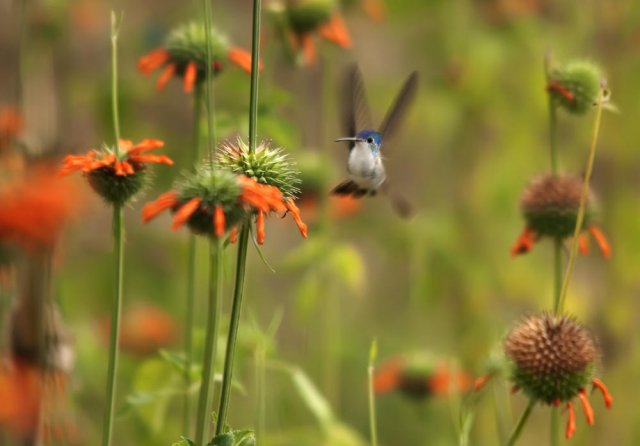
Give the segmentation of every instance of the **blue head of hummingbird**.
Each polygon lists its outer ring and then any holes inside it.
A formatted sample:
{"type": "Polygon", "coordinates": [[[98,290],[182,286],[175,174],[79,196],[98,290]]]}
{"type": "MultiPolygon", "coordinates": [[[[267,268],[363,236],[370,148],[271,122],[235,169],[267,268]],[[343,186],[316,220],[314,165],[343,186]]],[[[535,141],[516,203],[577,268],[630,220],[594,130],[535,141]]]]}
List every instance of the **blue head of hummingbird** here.
{"type": "Polygon", "coordinates": [[[407,79],[382,122],[378,130],[373,130],[370,121],[370,115],[366,100],[362,77],[358,68],[354,66],[348,73],[343,96],[344,101],[343,118],[345,126],[345,131],[349,136],[339,138],[335,141],[347,141],[349,149],[347,164],[349,179],[337,185],[331,192],[332,194],[359,198],[367,195],[371,196],[376,195],[379,190],[385,192],[392,200],[395,210],[402,216],[408,216],[410,212],[410,207],[407,202],[396,195],[389,193],[389,185],[386,174],[381,153],[383,142],[389,141],[395,133],[404,117],[413,98],[417,87],[417,72],[413,72],[407,79]]]}

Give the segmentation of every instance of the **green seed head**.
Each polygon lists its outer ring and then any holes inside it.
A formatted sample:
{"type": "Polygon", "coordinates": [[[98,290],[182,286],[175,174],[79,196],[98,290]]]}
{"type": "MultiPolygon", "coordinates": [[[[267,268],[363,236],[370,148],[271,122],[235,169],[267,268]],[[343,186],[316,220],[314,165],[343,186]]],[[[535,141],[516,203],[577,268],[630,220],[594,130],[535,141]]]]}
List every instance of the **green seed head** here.
{"type": "Polygon", "coordinates": [[[583,114],[592,108],[593,104],[597,102],[600,88],[600,83],[603,78],[603,74],[599,67],[590,62],[580,61],[576,61],[554,69],[549,74],[549,82],[547,89],[555,104],[564,108],[571,113],[576,114],[583,114]]]}
{"type": "MultiPolygon", "coordinates": [[[[178,72],[182,72],[188,63],[192,61],[196,63],[198,68],[198,74],[203,75],[206,69],[207,52],[206,30],[202,24],[192,22],[176,28],[171,32],[166,41],[165,47],[170,54],[172,62],[176,63],[178,72]]],[[[212,37],[211,42],[211,58],[213,62],[225,59],[229,48],[229,44],[227,38],[216,29],[212,27],[211,32],[212,37]]]]}
{"type": "Polygon", "coordinates": [[[586,329],[572,318],[565,316],[556,316],[549,313],[527,317],[515,326],[507,336],[504,342],[505,355],[512,361],[512,382],[531,398],[549,404],[559,401],[568,401],[575,397],[590,381],[595,371],[595,364],[599,357],[599,352],[594,340],[586,329]]]}
{"type": "Polygon", "coordinates": [[[244,209],[238,202],[242,191],[236,175],[226,170],[212,167],[207,163],[202,163],[192,172],[184,173],[175,188],[179,197],[179,204],[174,208],[174,212],[194,197],[202,200],[199,207],[187,221],[187,225],[195,234],[214,236],[214,209],[219,205],[225,213],[226,228],[231,228],[239,224],[247,215],[244,209]]]}
{"type": "Polygon", "coordinates": [[[328,21],[336,6],[335,0],[288,0],[287,7],[287,14],[291,28],[298,33],[307,33],[316,30],[319,26],[328,21]]]}
{"type": "Polygon", "coordinates": [[[226,168],[236,174],[247,176],[259,183],[276,187],[280,190],[283,196],[295,198],[300,191],[298,186],[301,182],[300,173],[295,164],[283,150],[279,148],[272,149],[266,142],[261,143],[252,154],[249,148],[239,137],[236,144],[224,143],[219,149],[217,159],[221,167],[226,168]]]}
{"type": "MultiPolygon", "coordinates": [[[[582,187],[582,180],[574,176],[557,176],[546,174],[533,179],[525,189],[521,198],[521,208],[528,228],[532,229],[537,235],[559,238],[565,238],[573,235],[576,223],[582,187]]],[[[583,227],[589,226],[592,213],[590,205],[591,200],[589,194],[583,223],[583,227]]]]}
{"type": "MultiPolygon", "coordinates": [[[[93,170],[86,174],[89,183],[93,190],[99,195],[108,203],[114,205],[122,205],[128,202],[148,184],[148,168],[143,164],[127,160],[124,154],[120,153],[119,157],[120,161],[127,161],[132,167],[135,173],[124,175],[117,175],[112,165],[103,167],[93,170]]],[[[116,153],[115,148],[104,145],[101,150],[101,155],[97,158],[103,158],[108,155],[116,153]]]]}

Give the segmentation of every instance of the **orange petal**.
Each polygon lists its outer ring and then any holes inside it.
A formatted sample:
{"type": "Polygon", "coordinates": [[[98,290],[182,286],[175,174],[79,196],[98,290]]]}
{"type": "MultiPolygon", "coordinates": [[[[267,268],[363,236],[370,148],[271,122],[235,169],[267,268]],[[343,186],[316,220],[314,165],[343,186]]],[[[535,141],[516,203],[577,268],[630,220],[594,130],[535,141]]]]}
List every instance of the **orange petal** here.
{"type": "Polygon", "coordinates": [[[156,85],[157,90],[159,91],[165,88],[166,85],[175,73],[176,69],[176,64],[168,64],[158,79],[156,85]]]}
{"type": "Polygon", "coordinates": [[[264,219],[264,214],[262,211],[258,211],[256,218],[257,243],[261,245],[264,243],[265,236],[264,219]]]}
{"type": "MultiPolygon", "coordinates": [[[[235,64],[246,72],[250,74],[252,67],[252,57],[251,53],[239,48],[233,48],[229,49],[227,56],[231,62],[235,64]]],[[[258,63],[259,71],[263,70],[263,64],[261,60],[258,63]]]]}
{"type": "Polygon", "coordinates": [[[525,228],[519,236],[515,244],[512,246],[511,253],[512,256],[529,252],[532,248],[535,241],[535,234],[530,228],[525,228]]]}
{"type": "Polygon", "coordinates": [[[611,254],[611,247],[602,231],[596,226],[590,226],[588,229],[594,238],[604,258],[609,258],[611,254]]]}
{"type": "Polygon", "coordinates": [[[137,67],[143,74],[147,75],[166,63],[170,57],[168,51],[162,48],[159,48],[143,56],[139,59],[137,67]]]}
{"type": "Polygon", "coordinates": [[[285,207],[290,211],[299,230],[302,236],[306,239],[307,237],[307,226],[302,220],[300,215],[300,211],[291,198],[288,198],[284,200],[285,207]]]}
{"type": "Polygon", "coordinates": [[[237,226],[231,229],[231,231],[229,239],[230,243],[232,243],[232,244],[237,242],[238,233],[238,229],[237,226]]]}
{"type": "Polygon", "coordinates": [[[305,62],[309,65],[315,65],[317,61],[317,55],[316,48],[311,35],[309,34],[302,34],[299,38],[303,53],[305,62]]]}
{"type": "MultiPolygon", "coordinates": [[[[152,139],[145,139],[138,143],[134,145],[131,143],[126,147],[126,151],[128,155],[139,155],[140,153],[155,149],[164,146],[164,142],[160,140],[152,139]]],[[[124,141],[121,140],[120,147],[124,148],[124,141]]]]}
{"type": "Polygon", "coordinates": [[[376,370],[373,381],[373,386],[375,394],[382,394],[396,389],[400,381],[400,374],[403,364],[401,360],[397,358],[394,358],[382,364],[378,370],[376,370]]]}
{"type": "Polygon", "coordinates": [[[588,240],[585,234],[584,233],[580,233],[578,237],[579,249],[580,254],[584,256],[588,254],[589,248],[588,240]]]}
{"type": "Polygon", "coordinates": [[[188,202],[181,206],[179,210],[175,213],[172,224],[172,228],[174,231],[183,225],[198,208],[202,200],[198,197],[193,197],[188,202]]]}
{"type": "Polygon", "coordinates": [[[222,206],[217,205],[214,210],[214,233],[217,238],[223,237],[225,230],[225,216],[222,206]]]}
{"type": "Polygon", "coordinates": [[[161,164],[172,165],[175,163],[171,159],[164,155],[137,155],[135,156],[129,157],[129,160],[133,162],[144,163],[156,163],[161,164]]]}
{"type": "Polygon", "coordinates": [[[611,408],[613,401],[613,399],[606,386],[600,379],[595,378],[591,380],[594,387],[594,388],[598,388],[601,392],[603,396],[605,404],[607,408],[611,408]]]}
{"type": "Polygon", "coordinates": [[[334,14],[328,22],[320,28],[318,32],[321,36],[343,48],[350,48],[352,44],[351,38],[344,21],[339,14],[334,14]]]}
{"type": "Polygon", "coordinates": [[[385,17],[386,13],[385,8],[383,4],[380,0],[362,0],[362,6],[365,12],[373,21],[377,22],[381,22],[385,17]]]}
{"type": "Polygon", "coordinates": [[[481,376],[475,379],[473,385],[474,391],[478,392],[484,388],[492,377],[492,374],[486,374],[488,375],[481,376]]]}
{"type": "Polygon", "coordinates": [[[128,162],[127,161],[123,161],[122,164],[123,169],[126,175],[131,175],[135,174],[135,172],[132,165],[128,162]]]}
{"type": "Polygon", "coordinates": [[[567,404],[568,416],[567,426],[566,429],[565,436],[568,441],[574,434],[576,430],[575,418],[575,414],[573,404],[570,400],[567,404]]]}
{"type": "Polygon", "coordinates": [[[550,81],[546,87],[546,91],[549,92],[554,91],[561,95],[567,102],[572,102],[575,98],[574,94],[558,81],[550,81]]]}
{"type": "Polygon", "coordinates": [[[187,64],[183,78],[183,91],[186,93],[192,93],[196,80],[197,76],[197,67],[195,62],[192,61],[187,64]]]}
{"type": "Polygon", "coordinates": [[[585,414],[586,420],[589,425],[594,425],[594,413],[584,389],[581,389],[578,394],[585,414]]]}
{"type": "Polygon", "coordinates": [[[115,173],[118,176],[126,176],[126,173],[123,166],[121,161],[115,161],[114,167],[115,173]]]}
{"type": "Polygon", "coordinates": [[[142,214],[143,222],[147,223],[158,215],[162,212],[175,206],[178,202],[178,195],[175,191],[170,191],[159,196],[155,201],[147,203],[142,210],[142,214]]]}

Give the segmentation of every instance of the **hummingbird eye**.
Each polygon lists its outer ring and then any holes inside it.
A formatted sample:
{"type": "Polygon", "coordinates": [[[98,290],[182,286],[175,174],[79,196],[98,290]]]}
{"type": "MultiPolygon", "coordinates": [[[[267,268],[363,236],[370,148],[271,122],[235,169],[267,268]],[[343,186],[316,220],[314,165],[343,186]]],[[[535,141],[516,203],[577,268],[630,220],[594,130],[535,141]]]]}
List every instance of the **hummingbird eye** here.
{"type": "Polygon", "coordinates": [[[374,138],[370,137],[366,139],[368,140],[367,141],[369,144],[373,143],[373,139],[374,138]]]}

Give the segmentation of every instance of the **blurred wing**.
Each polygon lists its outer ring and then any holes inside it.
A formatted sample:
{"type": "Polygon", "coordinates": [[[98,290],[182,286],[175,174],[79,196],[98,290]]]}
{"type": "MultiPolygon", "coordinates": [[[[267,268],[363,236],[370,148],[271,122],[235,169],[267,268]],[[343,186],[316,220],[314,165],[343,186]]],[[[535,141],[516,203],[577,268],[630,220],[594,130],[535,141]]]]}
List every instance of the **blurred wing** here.
{"type": "Polygon", "coordinates": [[[399,125],[404,118],[409,107],[416,93],[418,81],[418,74],[415,70],[407,79],[397,97],[387,113],[379,129],[383,141],[385,141],[389,138],[393,137],[399,127],[399,125]]]}
{"type": "MultiPolygon", "coordinates": [[[[343,114],[342,118],[344,137],[355,136],[359,131],[372,128],[370,110],[367,102],[362,75],[357,65],[353,64],[347,71],[343,87],[341,101],[343,105],[343,114]]],[[[350,149],[354,144],[354,142],[349,142],[350,149]]]]}

